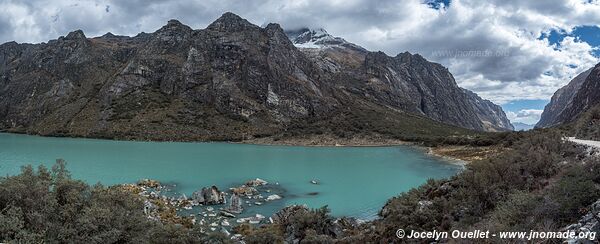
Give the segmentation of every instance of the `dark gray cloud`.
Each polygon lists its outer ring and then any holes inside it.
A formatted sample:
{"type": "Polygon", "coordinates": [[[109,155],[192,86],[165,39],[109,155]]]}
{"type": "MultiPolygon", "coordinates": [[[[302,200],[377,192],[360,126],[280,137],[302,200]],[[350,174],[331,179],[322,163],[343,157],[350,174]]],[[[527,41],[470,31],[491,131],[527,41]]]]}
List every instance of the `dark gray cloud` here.
{"type": "Polygon", "coordinates": [[[431,60],[447,66],[463,87],[477,91],[480,95],[497,102],[505,102],[518,99],[545,99],[572,77],[596,63],[598,59],[590,54],[591,46],[571,38],[565,38],[559,48],[552,47],[546,40],[538,40],[539,36],[553,29],[571,30],[576,26],[600,23],[600,7],[596,1],[576,0],[523,1],[515,0],[454,0],[448,8],[433,9],[421,0],[332,0],[328,1],[306,0],[283,1],[279,0],[198,0],[194,1],[174,0],[36,0],[24,1],[0,0],[0,42],[15,40],[19,42],[43,42],[64,35],[73,30],[81,29],[89,36],[98,36],[108,32],[125,35],[134,35],[140,32],[152,32],[164,25],[169,19],[177,19],[193,28],[203,28],[227,11],[234,12],[258,25],[276,22],[289,29],[304,27],[323,27],[331,33],[372,50],[381,50],[391,55],[406,51],[418,53],[431,60]]]}

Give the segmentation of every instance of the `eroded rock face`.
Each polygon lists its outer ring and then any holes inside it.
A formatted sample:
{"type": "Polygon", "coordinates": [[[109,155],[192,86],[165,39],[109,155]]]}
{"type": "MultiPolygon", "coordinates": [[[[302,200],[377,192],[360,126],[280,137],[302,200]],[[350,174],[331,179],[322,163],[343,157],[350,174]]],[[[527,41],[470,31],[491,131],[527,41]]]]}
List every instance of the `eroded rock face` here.
{"type": "Polygon", "coordinates": [[[483,99],[476,94],[468,90],[462,89],[467,96],[468,102],[474,109],[476,114],[479,119],[483,124],[484,130],[489,131],[511,131],[515,129],[508,118],[503,110],[500,106],[495,104],[488,100],[483,99]]]}
{"type": "Polygon", "coordinates": [[[341,38],[332,36],[322,29],[318,30],[300,29],[302,30],[287,32],[294,44],[298,47],[313,60],[325,75],[330,75],[334,81],[343,77],[338,86],[351,92],[363,94],[367,99],[371,99],[380,104],[422,115],[438,121],[466,128],[489,131],[509,131],[514,129],[501,107],[481,98],[472,92],[458,87],[453,77],[445,67],[428,61],[418,54],[402,53],[392,58],[381,52],[370,52],[359,46],[348,42],[341,38]]]}
{"type": "Polygon", "coordinates": [[[31,45],[11,42],[0,45],[0,129],[33,134],[156,140],[241,140],[255,136],[280,134],[286,131],[289,125],[335,118],[347,112],[376,107],[388,110],[392,113],[409,112],[441,122],[479,130],[485,129],[448,71],[440,65],[431,63],[417,55],[403,54],[392,57],[339,43],[335,37],[326,43],[338,45],[327,52],[298,50],[278,24],[271,24],[262,29],[231,13],[226,13],[205,29],[195,30],[173,19],[154,33],[142,33],[134,37],[118,36],[108,33],[100,37],[87,38],[82,31],[76,31],[47,43],[31,45]],[[362,104],[360,108],[352,104],[362,104]]]}
{"type": "Polygon", "coordinates": [[[556,91],[552,97],[548,105],[546,105],[542,114],[540,120],[535,126],[541,128],[550,127],[562,123],[558,118],[561,113],[568,107],[569,107],[576,95],[579,91],[582,85],[586,80],[590,73],[592,72],[593,68],[591,68],[586,71],[578,75],[565,86],[556,91]]]}
{"type": "Polygon", "coordinates": [[[562,124],[574,121],[582,114],[589,109],[600,103],[600,64],[597,64],[591,71],[579,88],[571,101],[561,113],[557,116],[555,120],[555,124],[562,124]]]}

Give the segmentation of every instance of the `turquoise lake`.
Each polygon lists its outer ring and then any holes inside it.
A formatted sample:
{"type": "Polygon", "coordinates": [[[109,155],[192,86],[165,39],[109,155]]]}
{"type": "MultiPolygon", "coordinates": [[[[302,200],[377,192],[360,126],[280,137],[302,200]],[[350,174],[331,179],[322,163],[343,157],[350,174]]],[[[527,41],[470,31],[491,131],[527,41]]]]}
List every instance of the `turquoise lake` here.
{"type": "Polygon", "coordinates": [[[100,182],[105,185],[136,182],[141,179],[148,178],[176,185],[176,191],[188,195],[202,187],[214,185],[223,190],[240,185],[250,179],[261,178],[273,184],[277,182],[284,189],[283,198],[252,210],[268,216],[278,209],[290,204],[304,204],[314,208],[328,205],[335,216],[352,216],[360,218],[373,218],[388,199],[423,183],[430,178],[447,178],[459,172],[462,167],[428,155],[421,151],[407,146],[369,147],[320,147],[274,146],[220,143],[139,142],[45,137],[0,133],[0,174],[5,175],[19,174],[21,166],[28,164],[36,165],[43,164],[49,167],[59,158],[67,161],[67,166],[73,177],[93,184],[100,182]],[[310,184],[313,179],[318,180],[318,185],[310,184]]]}

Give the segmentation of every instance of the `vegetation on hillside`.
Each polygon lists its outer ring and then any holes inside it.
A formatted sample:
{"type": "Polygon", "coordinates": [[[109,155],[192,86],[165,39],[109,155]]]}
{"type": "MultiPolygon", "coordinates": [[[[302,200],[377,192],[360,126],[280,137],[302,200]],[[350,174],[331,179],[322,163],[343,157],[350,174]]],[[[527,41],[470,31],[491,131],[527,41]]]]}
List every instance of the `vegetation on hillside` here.
{"type": "Polygon", "coordinates": [[[511,143],[519,136],[519,132],[504,132],[498,133],[475,131],[446,124],[413,114],[394,111],[374,104],[362,103],[347,105],[352,108],[326,118],[314,118],[304,120],[288,125],[283,133],[279,133],[275,135],[261,135],[265,136],[272,136],[277,140],[289,138],[296,138],[309,137],[315,135],[324,135],[344,141],[356,137],[372,137],[377,139],[384,138],[416,143],[427,146],[450,145],[488,146],[503,143],[511,143]]]}
{"type": "Polygon", "coordinates": [[[592,108],[587,111],[582,115],[580,117],[574,124],[573,134],[578,138],[582,139],[595,140],[600,140],[600,105],[592,108]]]}
{"type": "MultiPolygon", "coordinates": [[[[359,225],[344,219],[336,220],[330,216],[327,208],[311,210],[300,208],[288,213],[285,218],[260,227],[241,225],[233,229],[235,233],[242,234],[246,243],[278,243],[294,241],[301,243],[363,242],[388,243],[398,241],[395,232],[399,227],[408,230],[488,229],[492,231],[523,230],[555,231],[578,220],[587,211],[586,207],[600,198],[599,183],[600,160],[585,155],[584,150],[574,144],[565,141],[560,133],[549,130],[538,130],[505,137],[501,142],[509,148],[497,156],[469,164],[466,170],[450,179],[429,181],[425,184],[388,201],[381,211],[379,219],[359,225]]],[[[143,203],[135,196],[116,187],[91,186],[71,178],[62,161],[49,170],[41,166],[37,171],[29,167],[24,167],[21,174],[0,178],[0,241],[28,242],[112,243],[222,243],[231,241],[220,233],[204,234],[197,229],[148,220],[143,213],[143,203]]]]}
{"type": "Polygon", "coordinates": [[[449,180],[430,181],[426,184],[390,200],[381,212],[383,218],[376,222],[377,231],[368,238],[390,241],[395,239],[394,231],[399,228],[419,230],[482,229],[488,229],[492,231],[503,231],[512,230],[516,231],[541,230],[556,231],[581,217],[583,209],[600,197],[598,189],[599,180],[597,171],[600,167],[600,161],[588,158],[584,164],[582,160],[583,151],[574,144],[563,141],[561,134],[554,132],[543,132],[535,131],[525,135],[506,152],[496,157],[469,164],[466,170],[449,180]],[[420,207],[426,201],[426,207],[420,207]]]}
{"type": "Polygon", "coordinates": [[[41,165],[36,171],[30,166],[24,166],[20,175],[0,177],[0,242],[17,243],[208,243],[223,243],[229,239],[221,235],[205,235],[194,229],[188,229],[179,225],[165,224],[149,220],[143,212],[143,202],[135,195],[123,190],[119,187],[107,187],[100,185],[91,186],[81,181],[71,179],[63,161],[59,161],[50,170],[41,165]]]}

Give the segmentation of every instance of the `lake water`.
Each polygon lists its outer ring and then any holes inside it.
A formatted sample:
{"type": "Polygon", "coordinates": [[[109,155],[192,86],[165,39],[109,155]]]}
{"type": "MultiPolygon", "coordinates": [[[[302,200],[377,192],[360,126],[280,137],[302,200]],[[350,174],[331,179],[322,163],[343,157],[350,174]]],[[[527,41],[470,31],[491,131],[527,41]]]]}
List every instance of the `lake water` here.
{"type": "Polygon", "coordinates": [[[66,160],[73,178],[80,179],[92,184],[99,182],[105,185],[124,183],[134,183],[143,178],[155,179],[176,185],[176,190],[188,195],[202,187],[214,185],[223,190],[239,185],[251,179],[260,178],[272,183],[278,182],[285,191],[281,200],[271,202],[253,211],[268,215],[286,205],[295,204],[304,204],[314,208],[328,205],[335,216],[373,217],[388,199],[423,183],[429,178],[444,178],[456,174],[461,168],[407,146],[373,147],[317,147],[275,146],[217,143],[140,142],[45,137],[0,133],[0,175],[12,175],[20,172],[20,167],[27,164],[38,165],[43,163],[49,167],[59,158],[66,160]],[[313,179],[318,180],[319,184],[310,184],[313,179]]]}

